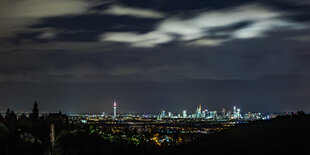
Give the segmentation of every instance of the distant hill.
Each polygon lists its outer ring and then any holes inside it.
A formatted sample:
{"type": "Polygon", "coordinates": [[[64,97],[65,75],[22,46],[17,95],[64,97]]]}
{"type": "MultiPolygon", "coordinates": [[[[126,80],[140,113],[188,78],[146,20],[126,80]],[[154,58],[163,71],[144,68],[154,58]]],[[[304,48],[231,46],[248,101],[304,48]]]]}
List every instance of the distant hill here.
{"type": "Polygon", "coordinates": [[[175,148],[174,153],[186,154],[197,153],[209,154],[209,153],[232,154],[310,154],[310,115],[295,115],[293,116],[284,116],[278,117],[274,119],[266,121],[260,121],[247,124],[239,125],[235,127],[217,134],[207,136],[200,141],[196,143],[186,145],[175,148]]]}

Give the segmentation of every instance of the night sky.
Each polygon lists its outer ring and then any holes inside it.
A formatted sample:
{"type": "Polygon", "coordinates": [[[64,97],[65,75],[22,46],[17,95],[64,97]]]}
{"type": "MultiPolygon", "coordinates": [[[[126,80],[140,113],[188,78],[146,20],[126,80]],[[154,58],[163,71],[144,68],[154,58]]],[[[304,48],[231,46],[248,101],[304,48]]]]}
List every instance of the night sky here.
{"type": "Polygon", "coordinates": [[[258,1],[248,0],[203,0],[199,1],[181,0],[19,0],[0,0],[0,112],[9,108],[22,112],[31,111],[34,100],[38,101],[40,111],[55,112],[61,110],[65,113],[96,112],[111,113],[114,99],[118,102],[118,111],[123,112],[136,112],[159,113],[161,109],[175,113],[185,109],[192,113],[199,104],[204,108],[216,110],[223,108],[230,110],[234,104],[244,112],[279,112],[303,110],[310,113],[310,0],[262,0],[258,1]]]}

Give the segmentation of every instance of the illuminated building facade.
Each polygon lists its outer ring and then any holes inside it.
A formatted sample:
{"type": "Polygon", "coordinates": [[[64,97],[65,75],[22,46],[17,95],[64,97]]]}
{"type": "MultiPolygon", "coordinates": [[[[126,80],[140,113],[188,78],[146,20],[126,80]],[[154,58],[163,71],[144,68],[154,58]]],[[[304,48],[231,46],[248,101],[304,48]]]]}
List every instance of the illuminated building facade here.
{"type": "Polygon", "coordinates": [[[162,110],[161,113],[161,115],[164,119],[165,115],[165,110],[162,110]]]}
{"type": "Polygon", "coordinates": [[[183,110],[183,118],[187,118],[187,114],[186,110],[183,110]]]}
{"type": "Polygon", "coordinates": [[[197,108],[196,113],[196,118],[200,118],[201,116],[201,106],[200,104],[197,108]]]}

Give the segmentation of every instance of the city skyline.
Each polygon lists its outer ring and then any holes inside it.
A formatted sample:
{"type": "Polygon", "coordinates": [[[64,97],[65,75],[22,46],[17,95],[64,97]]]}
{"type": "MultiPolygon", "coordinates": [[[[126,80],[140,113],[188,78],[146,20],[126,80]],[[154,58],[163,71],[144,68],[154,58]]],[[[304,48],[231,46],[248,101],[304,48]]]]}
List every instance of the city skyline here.
{"type": "MultiPolygon", "coordinates": [[[[140,114],[153,115],[157,115],[163,117],[167,117],[169,118],[173,116],[181,116],[184,118],[188,117],[189,118],[195,118],[199,117],[203,118],[207,118],[207,114],[214,113],[217,115],[226,116],[226,114],[230,114],[233,117],[242,117],[243,114],[253,113],[262,114],[270,114],[275,113],[273,114],[295,113],[296,111],[275,112],[271,112],[261,111],[262,112],[242,111],[241,113],[241,109],[235,105],[232,107],[217,109],[207,108],[207,106],[198,105],[194,111],[195,107],[193,107],[190,109],[184,109],[181,111],[176,111],[171,109],[166,111],[165,108],[161,108],[161,110],[159,113],[155,112],[129,112],[123,111],[121,112],[117,110],[118,104],[118,103],[114,98],[113,103],[113,107],[112,105],[113,110],[111,111],[108,110],[99,112],[91,113],[93,112],[84,112],[70,113],[64,112],[64,114],[68,114],[72,115],[79,114],[90,114],[90,115],[94,114],[99,115],[97,114],[104,116],[104,115],[108,115],[112,117],[115,120],[118,115],[129,114],[140,114]]],[[[9,107],[4,111],[0,111],[0,113],[4,114],[8,111],[13,110],[15,113],[20,114],[31,114],[35,112],[33,111],[37,111],[35,117],[38,117],[38,114],[44,115],[49,113],[53,113],[53,111],[40,111],[39,113],[38,106],[38,102],[34,100],[34,107],[31,112],[30,108],[28,111],[14,111],[16,110],[12,109],[9,107]]],[[[62,113],[61,109],[58,110],[62,113]]]]}
{"type": "MultiPolygon", "coordinates": [[[[0,119],[2,119],[5,114],[5,120],[9,118],[13,120],[17,120],[30,119],[34,121],[43,120],[49,117],[56,117],[60,116],[65,117],[69,116],[72,120],[71,123],[89,123],[93,122],[98,123],[104,120],[122,124],[122,121],[126,121],[129,119],[138,119],[147,121],[154,120],[152,121],[171,123],[170,121],[166,122],[166,119],[173,121],[177,120],[177,123],[180,119],[183,121],[192,122],[199,121],[203,121],[203,120],[216,123],[226,122],[227,123],[237,123],[241,120],[241,123],[245,123],[257,120],[268,120],[280,116],[302,114],[306,114],[302,111],[281,113],[271,113],[261,112],[255,113],[249,111],[247,112],[241,112],[241,109],[236,106],[231,107],[232,110],[223,108],[222,111],[219,112],[213,109],[202,108],[202,106],[198,105],[195,112],[191,113],[184,110],[180,113],[173,113],[170,111],[166,112],[163,108],[159,113],[155,114],[149,113],[122,113],[117,111],[117,103],[114,99],[113,106],[113,113],[107,113],[103,112],[99,114],[93,113],[64,113],[60,110],[61,111],[55,113],[51,112],[40,112],[37,101],[34,102],[32,112],[17,112],[12,109],[8,108],[4,114],[4,112],[0,113],[0,119]]],[[[132,122],[128,124],[132,124],[132,122]]]]}

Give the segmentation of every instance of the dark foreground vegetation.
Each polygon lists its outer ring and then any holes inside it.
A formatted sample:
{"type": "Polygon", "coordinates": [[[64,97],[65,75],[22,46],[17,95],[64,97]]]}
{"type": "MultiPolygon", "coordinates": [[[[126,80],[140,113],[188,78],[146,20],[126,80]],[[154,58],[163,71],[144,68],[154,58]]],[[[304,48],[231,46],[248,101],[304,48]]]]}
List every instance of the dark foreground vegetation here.
{"type": "Polygon", "coordinates": [[[243,124],[217,134],[205,136],[200,142],[189,144],[179,147],[175,149],[176,153],[188,154],[193,153],[199,153],[208,154],[212,153],[217,154],[282,154],[310,154],[310,115],[304,115],[302,111],[297,114],[293,115],[279,116],[276,118],[266,121],[260,121],[248,124],[243,124]]]}
{"type": "Polygon", "coordinates": [[[118,141],[112,142],[90,132],[88,128],[79,128],[66,124],[60,112],[55,119],[48,118],[39,120],[23,119],[17,120],[10,116],[3,118],[1,115],[0,132],[0,154],[3,155],[23,154],[40,155],[44,154],[63,155],[105,154],[183,154],[264,154],[310,154],[310,116],[300,112],[295,115],[280,116],[271,120],[238,125],[228,130],[215,134],[203,136],[200,140],[195,142],[176,145],[165,145],[159,146],[152,144],[138,144],[140,145],[131,144],[125,141],[118,141]],[[50,135],[50,123],[55,124],[55,140],[51,142],[50,135]]]}

